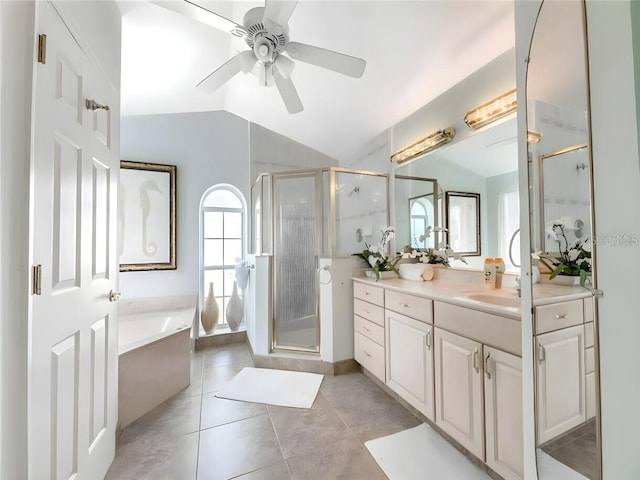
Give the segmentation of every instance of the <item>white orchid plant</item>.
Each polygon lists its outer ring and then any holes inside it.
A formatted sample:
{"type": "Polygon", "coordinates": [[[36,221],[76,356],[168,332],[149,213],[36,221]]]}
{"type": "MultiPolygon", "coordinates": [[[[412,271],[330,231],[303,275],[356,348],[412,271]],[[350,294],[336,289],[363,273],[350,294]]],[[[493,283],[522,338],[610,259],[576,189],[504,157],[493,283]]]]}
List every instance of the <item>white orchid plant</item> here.
{"type": "Polygon", "coordinates": [[[369,245],[365,242],[365,248],[362,253],[358,253],[352,254],[363,259],[372,269],[377,280],[379,280],[381,271],[392,271],[398,273],[396,265],[401,257],[397,256],[392,258],[386,254],[389,242],[395,235],[396,229],[392,226],[388,226],[381,229],[382,236],[380,242],[375,245],[369,245]]]}
{"type": "Polygon", "coordinates": [[[559,275],[574,276],[580,276],[580,285],[584,287],[589,273],[591,272],[591,259],[590,242],[589,238],[571,243],[570,244],[565,233],[566,223],[562,218],[553,222],[552,226],[547,232],[547,236],[554,239],[558,246],[559,256],[546,255],[541,252],[536,252],[531,255],[534,260],[540,260],[552,270],[549,279],[552,279],[559,275]]]}
{"type": "MultiPolygon", "coordinates": [[[[468,262],[461,255],[457,253],[447,245],[443,248],[430,248],[424,251],[412,249],[408,246],[404,247],[401,257],[405,259],[418,259],[419,262],[431,264],[441,264],[450,267],[450,261],[451,259],[460,261],[466,264],[468,262]]],[[[424,233],[419,238],[420,242],[424,242],[428,238],[429,238],[432,232],[446,232],[446,228],[437,227],[433,228],[429,225],[424,233]]]]}

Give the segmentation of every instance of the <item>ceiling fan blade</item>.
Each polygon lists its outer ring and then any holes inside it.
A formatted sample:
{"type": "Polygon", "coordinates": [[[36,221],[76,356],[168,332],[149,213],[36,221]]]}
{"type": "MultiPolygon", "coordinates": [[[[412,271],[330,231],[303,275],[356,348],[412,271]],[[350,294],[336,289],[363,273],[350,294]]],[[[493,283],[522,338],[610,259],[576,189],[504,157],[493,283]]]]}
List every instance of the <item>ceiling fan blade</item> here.
{"type": "Polygon", "coordinates": [[[283,55],[278,55],[275,60],[275,65],[282,77],[286,79],[290,77],[295,67],[295,62],[283,55]]]}
{"type": "Polygon", "coordinates": [[[293,58],[300,61],[322,67],[351,77],[358,78],[363,75],[366,65],[366,61],[362,59],[333,51],[310,45],[297,42],[289,42],[286,48],[286,52],[293,58]]]}
{"type": "Polygon", "coordinates": [[[290,0],[286,1],[280,0],[266,0],[265,3],[264,18],[269,20],[274,23],[283,27],[287,24],[290,17],[297,4],[297,0],[290,0]]]}
{"type": "Polygon", "coordinates": [[[291,79],[289,78],[284,78],[276,68],[273,72],[276,86],[284,102],[288,112],[291,114],[302,112],[304,108],[299,96],[291,79]]]}
{"type": "Polygon", "coordinates": [[[226,62],[196,85],[210,91],[216,90],[238,73],[242,71],[246,74],[251,70],[257,61],[257,60],[252,50],[248,50],[239,53],[226,62]]]}
{"type": "Polygon", "coordinates": [[[236,36],[246,36],[247,32],[243,26],[233,21],[200,6],[190,0],[170,1],[151,0],[151,3],[185,16],[192,19],[230,33],[236,36]]]}

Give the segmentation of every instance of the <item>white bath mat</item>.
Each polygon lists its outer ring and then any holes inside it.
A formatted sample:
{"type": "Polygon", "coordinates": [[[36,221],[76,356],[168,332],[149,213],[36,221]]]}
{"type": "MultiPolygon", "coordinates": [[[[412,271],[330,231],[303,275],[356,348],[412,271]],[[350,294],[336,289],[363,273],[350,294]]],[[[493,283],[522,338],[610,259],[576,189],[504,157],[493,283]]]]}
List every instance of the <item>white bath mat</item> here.
{"type": "Polygon", "coordinates": [[[311,408],[319,390],[320,385],[323,379],[324,375],[302,372],[246,367],[215,394],[215,397],[251,402],[298,408],[311,408]]]}
{"type": "Polygon", "coordinates": [[[467,458],[430,427],[426,424],[421,424],[416,427],[366,442],[365,445],[384,472],[390,480],[439,480],[446,479],[485,480],[491,478],[478,468],[467,458]]]}

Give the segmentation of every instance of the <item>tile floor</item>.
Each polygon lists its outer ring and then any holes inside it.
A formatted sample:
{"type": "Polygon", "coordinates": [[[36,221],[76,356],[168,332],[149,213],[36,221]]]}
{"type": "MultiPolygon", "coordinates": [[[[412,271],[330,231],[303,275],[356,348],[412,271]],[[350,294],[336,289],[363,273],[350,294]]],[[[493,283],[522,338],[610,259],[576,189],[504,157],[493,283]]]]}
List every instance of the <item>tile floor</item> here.
{"type": "Polygon", "coordinates": [[[316,479],[351,479],[373,480],[386,478],[364,445],[365,441],[398,432],[422,423],[360,372],[332,377],[326,375],[312,409],[298,409],[232,401],[214,397],[215,391],[244,367],[253,365],[246,343],[207,348],[192,355],[192,385],[125,429],[117,448],[116,457],[106,477],[110,480],[148,479],[159,480],[209,480],[237,478],[245,480],[316,479]]]}
{"type": "Polygon", "coordinates": [[[545,444],[541,449],[552,457],[588,478],[592,479],[597,477],[597,446],[596,427],[595,420],[590,420],[580,427],[545,444]]]}

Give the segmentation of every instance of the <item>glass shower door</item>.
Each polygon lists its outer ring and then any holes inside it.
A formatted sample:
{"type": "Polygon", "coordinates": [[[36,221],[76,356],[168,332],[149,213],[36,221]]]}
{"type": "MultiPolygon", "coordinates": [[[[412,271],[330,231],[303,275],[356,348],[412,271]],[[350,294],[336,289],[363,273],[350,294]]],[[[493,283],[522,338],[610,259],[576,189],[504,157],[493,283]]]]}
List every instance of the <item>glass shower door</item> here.
{"type": "Polygon", "coordinates": [[[273,239],[274,293],[273,346],[274,350],[292,350],[314,352],[319,352],[319,328],[317,276],[316,271],[321,235],[321,210],[318,195],[318,174],[314,172],[304,173],[273,175],[274,224],[273,239]]]}

